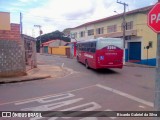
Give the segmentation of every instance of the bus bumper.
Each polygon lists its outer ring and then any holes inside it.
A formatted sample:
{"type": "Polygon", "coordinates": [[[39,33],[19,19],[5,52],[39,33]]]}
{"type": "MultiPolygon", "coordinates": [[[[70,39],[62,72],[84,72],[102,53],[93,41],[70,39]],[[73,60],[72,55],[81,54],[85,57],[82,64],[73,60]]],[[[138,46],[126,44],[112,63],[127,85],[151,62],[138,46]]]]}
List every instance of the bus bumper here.
{"type": "Polygon", "coordinates": [[[122,69],[123,68],[123,64],[117,64],[115,65],[100,65],[96,66],[96,69],[105,68],[117,68],[122,69]]]}

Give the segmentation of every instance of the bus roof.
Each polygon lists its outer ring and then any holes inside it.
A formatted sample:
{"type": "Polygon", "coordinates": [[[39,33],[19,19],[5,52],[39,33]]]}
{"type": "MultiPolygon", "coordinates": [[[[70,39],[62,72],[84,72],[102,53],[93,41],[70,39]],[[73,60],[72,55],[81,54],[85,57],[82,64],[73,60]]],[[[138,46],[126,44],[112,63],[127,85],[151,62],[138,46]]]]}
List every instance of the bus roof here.
{"type": "Polygon", "coordinates": [[[81,41],[77,41],[77,43],[83,43],[92,42],[96,42],[100,40],[108,40],[106,39],[110,40],[108,39],[120,40],[121,39],[122,41],[122,38],[105,38],[101,37],[99,38],[93,39],[81,41]]]}

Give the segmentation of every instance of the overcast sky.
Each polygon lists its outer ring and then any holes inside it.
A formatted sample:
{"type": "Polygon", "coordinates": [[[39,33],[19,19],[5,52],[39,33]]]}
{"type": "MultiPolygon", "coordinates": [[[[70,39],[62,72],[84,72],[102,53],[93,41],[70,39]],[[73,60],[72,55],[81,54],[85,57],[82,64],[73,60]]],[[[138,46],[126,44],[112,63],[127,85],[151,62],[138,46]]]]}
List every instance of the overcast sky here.
{"type": "MultiPolygon", "coordinates": [[[[33,36],[37,36],[38,34],[38,28],[35,28],[34,25],[41,25],[42,27],[43,33],[46,33],[58,30],[62,31],[63,29],[68,28],[75,27],[86,22],[87,22],[99,19],[113,15],[118,14],[113,11],[117,11],[118,13],[122,13],[123,11],[123,6],[119,4],[116,3],[117,0],[0,0],[0,11],[5,12],[10,12],[11,16],[11,22],[14,23],[19,23],[20,19],[19,18],[19,13],[22,12],[23,16],[23,33],[33,36]]],[[[127,11],[155,4],[158,0],[120,0],[118,1],[125,2],[130,6],[127,7],[127,11]]]]}

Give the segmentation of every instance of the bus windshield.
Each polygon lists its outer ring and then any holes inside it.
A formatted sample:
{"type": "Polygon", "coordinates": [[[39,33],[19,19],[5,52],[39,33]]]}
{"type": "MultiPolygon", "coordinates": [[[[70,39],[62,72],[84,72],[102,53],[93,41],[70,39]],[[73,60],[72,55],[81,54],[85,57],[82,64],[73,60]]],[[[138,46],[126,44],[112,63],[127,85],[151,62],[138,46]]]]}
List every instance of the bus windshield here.
{"type": "Polygon", "coordinates": [[[123,40],[120,38],[102,38],[104,39],[99,39],[97,42],[96,50],[97,49],[101,49],[107,46],[112,45],[113,45],[122,49],[123,49],[123,40]]]}

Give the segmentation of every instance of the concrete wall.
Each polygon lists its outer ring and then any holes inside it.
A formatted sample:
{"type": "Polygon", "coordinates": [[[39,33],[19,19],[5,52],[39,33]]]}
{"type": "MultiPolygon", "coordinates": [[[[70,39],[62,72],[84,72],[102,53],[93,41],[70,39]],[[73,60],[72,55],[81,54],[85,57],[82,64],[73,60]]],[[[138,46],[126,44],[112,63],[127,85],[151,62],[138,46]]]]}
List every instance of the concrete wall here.
{"type": "Polygon", "coordinates": [[[58,47],[49,47],[48,50],[49,54],[62,55],[66,55],[66,48],[69,48],[69,46],[60,46],[58,47]]]}
{"type": "Polygon", "coordinates": [[[147,14],[138,14],[137,17],[137,23],[136,27],[138,31],[137,34],[138,32],[138,36],[142,36],[143,38],[142,42],[143,54],[142,59],[147,59],[147,49],[144,48],[148,45],[149,41],[152,41],[153,43],[153,47],[148,50],[148,55],[149,59],[151,59],[156,58],[156,54],[157,42],[157,34],[150,29],[147,25],[147,14]]]}
{"type": "Polygon", "coordinates": [[[20,31],[20,25],[18,24],[11,24],[11,30],[0,30],[0,77],[4,77],[15,76],[25,75],[26,74],[25,67],[25,63],[23,49],[24,51],[23,41],[21,40],[20,31]]]}

